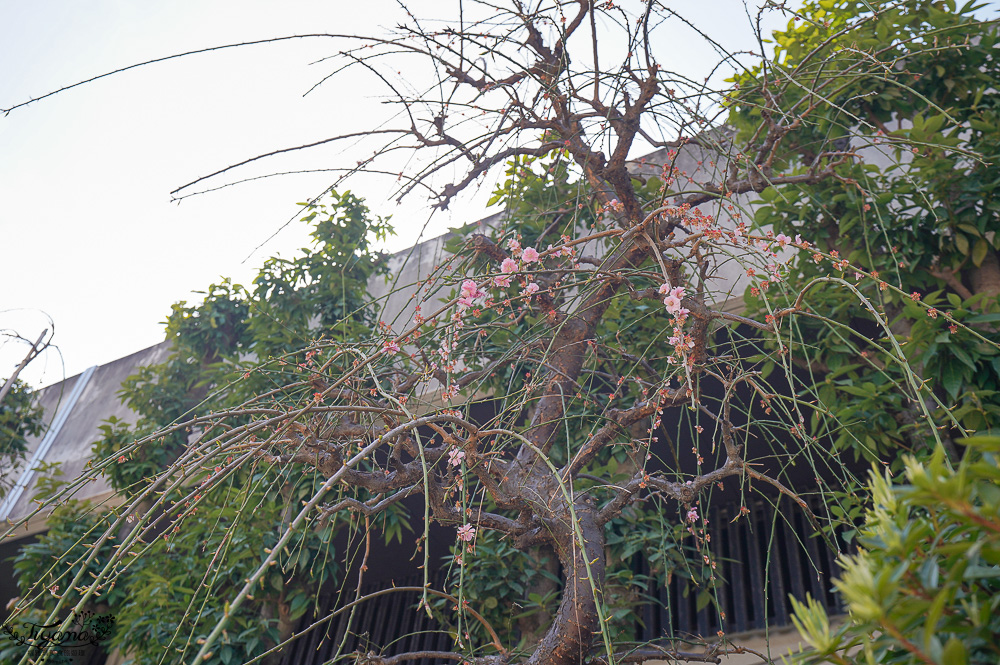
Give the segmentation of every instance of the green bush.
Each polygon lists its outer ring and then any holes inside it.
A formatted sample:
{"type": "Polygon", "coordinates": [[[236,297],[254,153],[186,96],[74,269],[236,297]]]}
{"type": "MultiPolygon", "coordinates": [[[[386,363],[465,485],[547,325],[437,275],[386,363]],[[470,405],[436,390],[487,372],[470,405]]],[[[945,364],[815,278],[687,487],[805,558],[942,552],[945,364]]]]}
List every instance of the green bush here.
{"type": "Polygon", "coordinates": [[[810,598],[806,604],[796,603],[794,622],[814,650],[797,656],[796,663],[967,664],[997,664],[1000,658],[1000,437],[977,437],[965,440],[967,450],[957,469],[953,469],[940,447],[926,463],[909,456],[905,460],[905,483],[873,472],[870,485],[874,502],[858,535],[859,553],[841,558],[842,576],[834,583],[847,604],[849,621],[835,631],[821,606],[810,598]]]}

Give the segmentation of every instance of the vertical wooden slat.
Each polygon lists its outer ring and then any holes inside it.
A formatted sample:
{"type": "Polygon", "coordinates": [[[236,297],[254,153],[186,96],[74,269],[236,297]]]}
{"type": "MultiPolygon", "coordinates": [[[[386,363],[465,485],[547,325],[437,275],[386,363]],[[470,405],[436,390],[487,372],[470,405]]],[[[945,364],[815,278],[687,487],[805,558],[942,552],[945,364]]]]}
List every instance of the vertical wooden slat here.
{"type": "Polygon", "coordinates": [[[759,505],[751,505],[748,527],[745,531],[747,547],[747,563],[751,585],[750,592],[754,614],[752,628],[765,628],[768,619],[766,586],[763,573],[762,554],[764,550],[760,537],[763,525],[760,519],[759,505]]]}
{"type": "Polygon", "coordinates": [[[733,613],[730,618],[731,626],[735,632],[742,632],[752,629],[752,609],[747,591],[747,586],[749,578],[746,562],[746,552],[743,545],[742,530],[746,528],[747,522],[740,513],[740,505],[736,504],[733,508],[733,515],[727,515],[725,530],[728,553],[727,582],[733,596],[733,613]]]}

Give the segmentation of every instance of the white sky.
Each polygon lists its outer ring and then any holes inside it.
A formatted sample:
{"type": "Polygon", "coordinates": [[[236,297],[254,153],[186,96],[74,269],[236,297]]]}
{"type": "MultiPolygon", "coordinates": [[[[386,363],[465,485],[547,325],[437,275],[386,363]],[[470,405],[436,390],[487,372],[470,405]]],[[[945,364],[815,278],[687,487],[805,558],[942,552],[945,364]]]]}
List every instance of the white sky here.
{"type": "MultiPolygon", "coordinates": [[[[46,385],[162,341],[162,323],[174,301],[199,299],[194,292],[226,276],[246,285],[267,255],[289,255],[307,243],[308,227],[296,220],[268,241],[298,210],[294,204],[317,194],[332,182],[329,173],[265,179],[170,204],[170,191],[198,177],[260,153],[375,126],[390,114],[375,97],[383,92],[369,77],[341,77],[303,98],[303,93],[333,69],[331,64],[308,64],[336,52],[338,43],[315,39],[227,50],[142,67],[67,91],[0,117],[0,264],[4,268],[0,296],[0,327],[34,340],[52,317],[61,354],[48,352],[21,375],[35,386],[46,385]]],[[[397,4],[388,0],[290,0],[280,3],[257,0],[174,0],[156,3],[120,0],[0,0],[0,108],[117,68],[174,53],[228,43],[310,32],[376,33],[401,21],[397,4]]],[[[388,248],[398,250],[416,241],[430,214],[419,194],[401,208],[385,200],[392,183],[366,180],[351,185],[377,213],[393,215],[399,235],[388,248]]],[[[737,0],[702,0],[686,15],[730,48],[754,48],[743,4],[737,0]]],[[[351,166],[361,157],[348,145],[290,155],[241,172],[241,176],[278,170],[351,166]]],[[[672,67],[696,72],[716,60],[690,32],[671,37],[672,67]]],[[[484,215],[482,192],[454,205],[451,215],[436,214],[424,233],[426,238],[484,215]]],[[[8,376],[27,350],[27,344],[0,341],[0,378],[8,376]]],[[[440,14],[457,1],[412,2],[414,15],[425,5],[440,14]]]]}

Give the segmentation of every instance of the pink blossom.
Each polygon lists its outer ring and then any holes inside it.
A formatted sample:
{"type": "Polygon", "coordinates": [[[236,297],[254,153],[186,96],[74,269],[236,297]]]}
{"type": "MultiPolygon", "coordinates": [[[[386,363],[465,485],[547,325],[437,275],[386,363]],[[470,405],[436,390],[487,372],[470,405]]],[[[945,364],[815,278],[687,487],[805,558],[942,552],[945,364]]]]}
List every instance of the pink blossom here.
{"type": "Polygon", "coordinates": [[[658,293],[665,296],[670,292],[671,288],[668,283],[663,283],[658,289],[658,293]]]}
{"type": "Polygon", "coordinates": [[[698,512],[696,507],[692,507],[687,513],[686,517],[689,522],[696,522],[699,518],[698,512]]]}
{"type": "Polygon", "coordinates": [[[681,300],[671,293],[663,301],[666,308],[668,312],[674,314],[678,312],[681,308],[681,300]]]}
{"type": "Polygon", "coordinates": [[[516,261],[511,258],[505,258],[501,264],[501,272],[508,274],[514,273],[518,270],[518,265],[516,261]]]}
{"type": "Polygon", "coordinates": [[[504,275],[500,276],[497,276],[493,278],[494,285],[498,287],[506,287],[510,286],[511,277],[504,275]]]}
{"type": "Polygon", "coordinates": [[[474,280],[469,279],[463,282],[461,288],[461,297],[470,299],[474,299],[485,295],[479,288],[474,280]]]}
{"type": "Polygon", "coordinates": [[[792,242],[792,239],[786,235],[780,232],[775,238],[780,247],[784,247],[788,244],[792,242]]]}
{"type": "Polygon", "coordinates": [[[671,294],[679,300],[683,299],[687,293],[683,287],[677,287],[671,290],[671,294]]]}
{"type": "Polygon", "coordinates": [[[460,466],[466,455],[465,452],[457,449],[453,449],[448,452],[448,464],[455,467],[460,466]]]}
{"type": "Polygon", "coordinates": [[[384,351],[389,355],[393,355],[400,352],[400,348],[398,344],[394,341],[386,341],[383,345],[384,351]]]}
{"type": "Polygon", "coordinates": [[[539,286],[534,282],[529,282],[525,287],[522,294],[530,296],[535,293],[539,290],[539,286]]]}
{"type": "Polygon", "coordinates": [[[539,261],[539,254],[536,249],[532,247],[528,247],[523,250],[521,255],[521,259],[526,263],[531,263],[539,261]]]}
{"type": "Polygon", "coordinates": [[[566,256],[572,256],[574,252],[573,248],[564,246],[562,247],[556,248],[549,244],[546,251],[551,253],[551,256],[555,257],[566,256]]]}
{"type": "Polygon", "coordinates": [[[520,244],[517,239],[512,238],[507,242],[507,246],[510,251],[514,253],[521,253],[521,248],[520,244]]]}
{"type": "Polygon", "coordinates": [[[457,533],[459,540],[465,542],[470,542],[475,538],[476,529],[468,524],[466,524],[458,528],[457,533]]]}

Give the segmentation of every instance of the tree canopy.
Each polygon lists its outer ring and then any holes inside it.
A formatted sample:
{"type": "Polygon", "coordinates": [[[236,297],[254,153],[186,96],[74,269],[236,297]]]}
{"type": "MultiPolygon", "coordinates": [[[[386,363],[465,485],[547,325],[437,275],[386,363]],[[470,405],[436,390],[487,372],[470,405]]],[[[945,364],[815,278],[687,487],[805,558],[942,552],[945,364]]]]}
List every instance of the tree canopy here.
{"type": "Polygon", "coordinates": [[[997,415],[999,265],[995,199],[997,139],[995,28],[950,2],[810,2],[790,15],[770,59],[718,49],[732,80],[696,81],[665,67],[658,40],[677,25],[674,11],[649,1],[639,11],[581,0],[487,9],[444,27],[413,21],[390,36],[357,40],[339,56],[382,77],[405,120],[362,171],[379,169],[378,158],[403,149],[416,151],[416,167],[400,175],[400,196],[425,187],[440,207],[485,174],[503,169],[493,200],[504,212],[495,222],[453,230],[444,258],[407,284],[404,269],[375,251],[392,226],[343,188],[304,205],[316,244],[297,259],[271,259],[249,289],[225,282],[210,287],[200,305],[176,304],[166,326],[174,351],[166,364],[142,369],[123,388],[139,424],[107,423],[92,464],[125,498],[109,510],[66,500],[85,479],[46,489],[57,510],[49,533],[19,556],[20,615],[70,625],[66,613],[114,609],[112,644],[140,662],[277,662],[302,619],[318,611],[320,589],[338,588],[342,607],[355,607],[393,589],[362,595],[371,550],[381,542],[416,558],[423,578],[418,606],[451,635],[451,651],[394,652],[388,643],[333,658],[385,665],[426,658],[484,664],[709,661],[743,649],[725,634],[636,639],[650,590],[684,576],[703,609],[726,593],[707,519],[713,502],[736,496],[740,527],[752,496],[802,512],[820,546],[849,554],[841,582],[852,620],[832,639],[822,607],[801,598],[797,620],[822,658],[849,663],[845,648],[861,645],[887,662],[986,662],[993,654],[997,526],[993,439],[963,458],[964,436],[990,430],[997,415]],[[439,77],[433,95],[407,95],[385,74],[401,54],[430,63],[439,77]],[[870,461],[906,473],[906,486],[877,475],[867,485],[857,471],[870,461]],[[930,612],[901,612],[891,604],[916,593],[930,612]],[[866,576],[890,569],[875,596],[865,596],[866,576]],[[963,541],[927,544],[937,529],[963,541]],[[387,297],[372,299],[368,289],[382,280],[387,297]]]}

